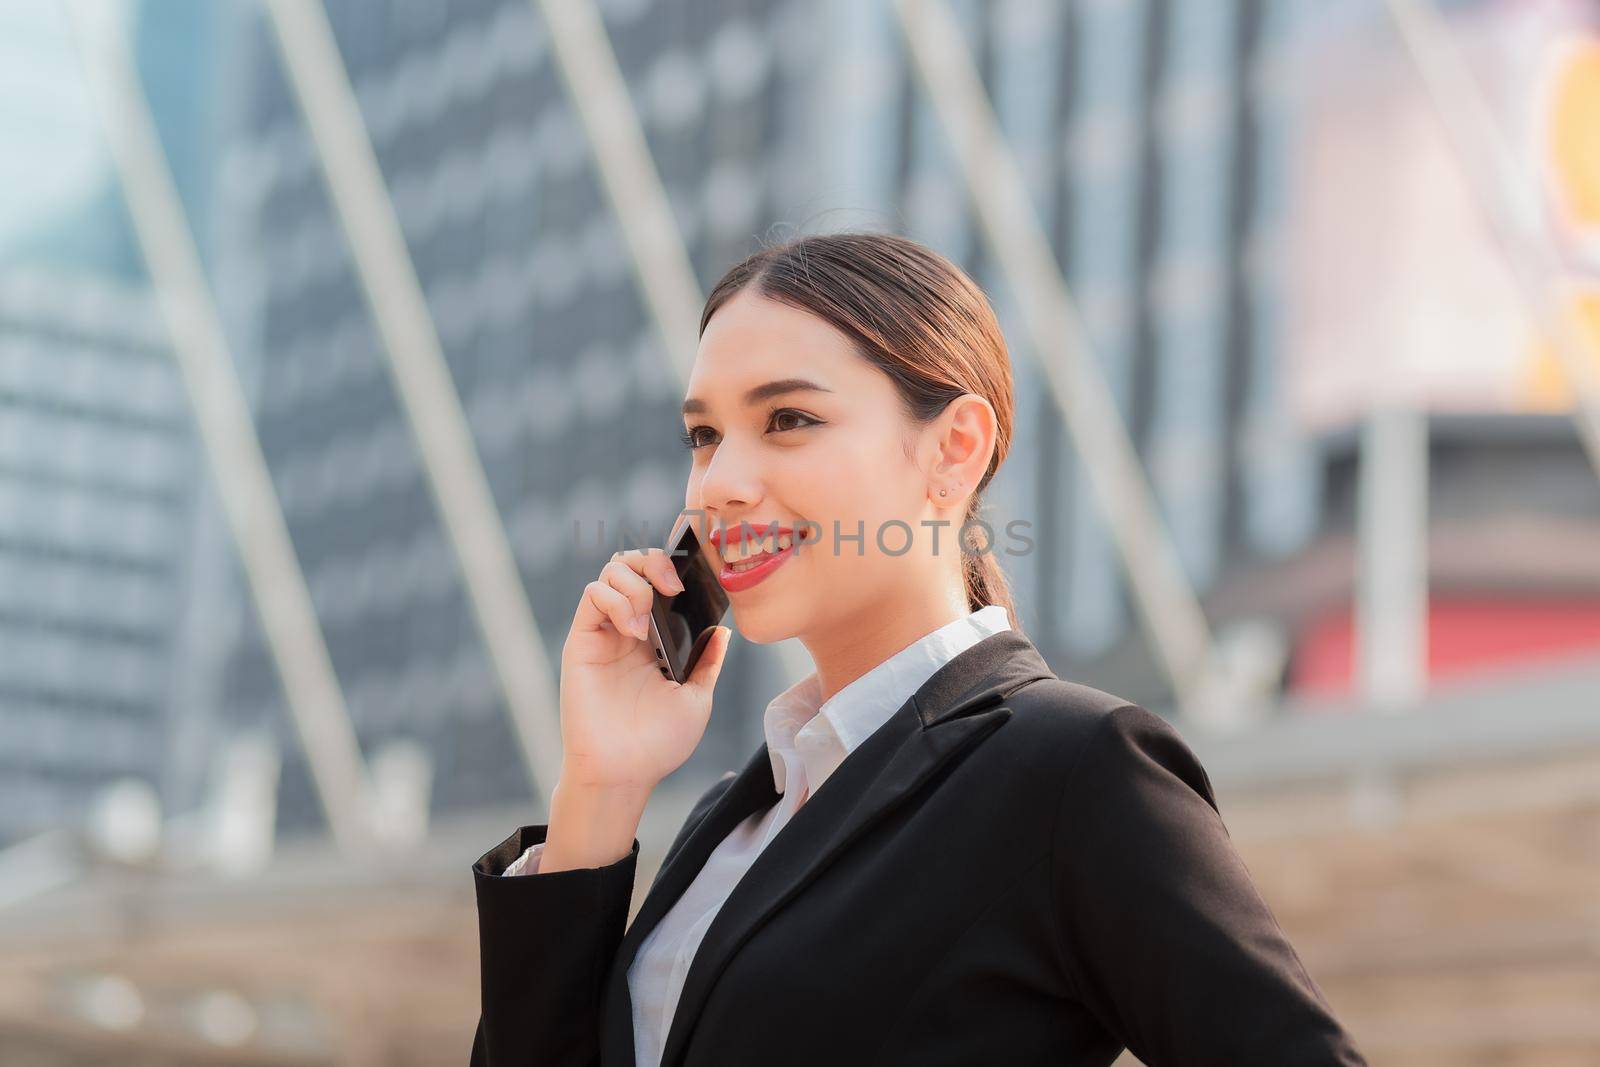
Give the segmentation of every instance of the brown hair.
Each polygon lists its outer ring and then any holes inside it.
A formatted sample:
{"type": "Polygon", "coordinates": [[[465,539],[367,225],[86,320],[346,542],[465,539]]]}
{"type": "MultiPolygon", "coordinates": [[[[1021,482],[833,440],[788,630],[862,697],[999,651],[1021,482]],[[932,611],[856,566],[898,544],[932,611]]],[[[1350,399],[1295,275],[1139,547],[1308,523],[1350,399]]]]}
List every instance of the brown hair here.
{"type": "MultiPolygon", "coordinates": [[[[891,379],[901,399],[903,411],[915,427],[932,421],[957,397],[970,392],[988,400],[996,414],[997,429],[994,453],[968,504],[964,522],[978,516],[981,494],[1009,452],[1013,430],[1013,384],[1008,350],[996,316],[981,289],[954,263],[926,246],[897,235],[874,232],[841,232],[801,236],[760,249],[729,270],[712,289],[700,319],[700,335],[721,305],[745,289],[819,316],[852,339],[859,353],[891,379]]],[[[967,598],[970,610],[997,604],[1005,607],[1012,628],[1022,632],[1008,582],[981,527],[966,527],[961,546],[967,598]]]]}

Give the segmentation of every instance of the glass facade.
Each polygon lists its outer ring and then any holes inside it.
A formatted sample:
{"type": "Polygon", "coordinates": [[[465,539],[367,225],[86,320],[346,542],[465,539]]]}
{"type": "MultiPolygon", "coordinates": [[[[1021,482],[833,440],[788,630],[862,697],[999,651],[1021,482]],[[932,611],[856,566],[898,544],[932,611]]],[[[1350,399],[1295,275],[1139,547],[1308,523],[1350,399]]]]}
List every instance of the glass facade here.
{"type": "MultiPolygon", "coordinates": [[[[206,757],[175,758],[192,734],[183,693],[190,682],[191,601],[206,575],[196,562],[210,542],[197,504],[204,473],[188,406],[138,254],[98,124],[85,92],[65,13],[55,5],[0,6],[0,69],[7,105],[0,113],[0,136],[9,146],[0,169],[7,192],[0,214],[0,842],[84,816],[102,788],[125,776],[143,779],[178,807],[190,800],[206,757]]],[[[156,69],[148,83],[177,181],[200,217],[213,149],[192,93],[218,25],[209,6],[185,2],[130,14],[119,28],[156,69]]]]}
{"type": "Polygon", "coordinates": [[[0,274],[0,706],[0,840],[84,814],[99,787],[126,775],[162,782],[187,570],[197,458],[185,399],[165,348],[164,333],[146,291],[90,274],[13,269],[0,274]]]}

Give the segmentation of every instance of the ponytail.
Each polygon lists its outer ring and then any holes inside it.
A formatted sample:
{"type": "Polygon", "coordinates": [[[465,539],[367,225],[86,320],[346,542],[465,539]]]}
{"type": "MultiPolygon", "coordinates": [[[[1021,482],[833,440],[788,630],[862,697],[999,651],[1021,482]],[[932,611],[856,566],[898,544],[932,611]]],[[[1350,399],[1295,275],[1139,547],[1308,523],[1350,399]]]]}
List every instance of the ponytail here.
{"type": "MultiPolygon", "coordinates": [[[[1005,607],[1012,629],[1019,633],[1023,632],[1011,592],[1009,582],[994,554],[994,545],[977,543],[984,537],[983,528],[969,523],[961,540],[961,549],[965,589],[969,611],[992,605],[1005,607]]],[[[979,508],[979,497],[975,493],[969,504],[968,519],[974,518],[979,508]]]]}

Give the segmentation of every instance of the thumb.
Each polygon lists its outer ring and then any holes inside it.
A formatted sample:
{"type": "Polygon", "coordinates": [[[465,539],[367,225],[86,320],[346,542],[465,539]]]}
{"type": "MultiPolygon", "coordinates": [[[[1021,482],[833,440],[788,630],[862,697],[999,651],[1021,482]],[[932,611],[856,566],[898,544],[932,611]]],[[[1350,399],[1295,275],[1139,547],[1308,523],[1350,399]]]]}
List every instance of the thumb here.
{"type": "Polygon", "coordinates": [[[731,628],[724,626],[717,626],[714,631],[688,680],[687,685],[709,692],[714,686],[724,663],[727,650],[731,642],[731,628]]]}

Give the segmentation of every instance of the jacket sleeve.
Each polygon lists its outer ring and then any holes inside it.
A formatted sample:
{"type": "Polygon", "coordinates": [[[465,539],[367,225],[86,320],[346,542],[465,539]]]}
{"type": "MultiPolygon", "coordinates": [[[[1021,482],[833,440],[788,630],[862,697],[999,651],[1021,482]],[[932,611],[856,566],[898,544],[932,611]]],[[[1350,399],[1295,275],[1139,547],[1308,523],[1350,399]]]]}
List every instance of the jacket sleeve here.
{"type": "Polygon", "coordinates": [[[1138,705],[1125,705],[1105,714],[1073,761],[1056,814],[1053,867],[1063,961],[1083,1003],[1148,1067],[1216,1067],[1246,1064],[1365,1067],[1364,1061],[1257,890],[1223,823],[1207,774],[1171,723],[1138,705]]]}
{"type": "MultiPolygon", "coordinates": [[[[629,854],[610,865],[544,873],[537,870],[548,825],[523,826],[473,864],[479,926],[482,1009],[471,1051],[470,1067],[583,1067],[598,1064],[602,1001],[609,971],[623,937],[632,897],[640,845],[636,837],[629,854]],[[507,876],[518,861],[525,865],[507,876]]],[[[705,791],[691,809],[662,860],[664,868],[735,778],[730,771],[705,791]]]]}
{"type": "Polygon", "coordinates": [[[606,976],[623,936],[631,900],[639,850],[637,837],[628,855],[607,866],[503,877],[506,868],[532,846],[545,840],[547,824],[523,826],[473,864],[479,931],[482,1010],[471,1052],[471,1067],[537,1067],[550,1064],[581,1065],[598,1063],[601,1004],[606,976]]]}

